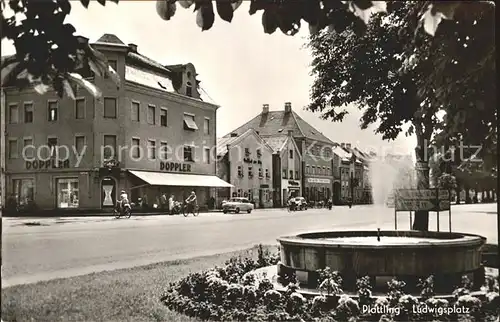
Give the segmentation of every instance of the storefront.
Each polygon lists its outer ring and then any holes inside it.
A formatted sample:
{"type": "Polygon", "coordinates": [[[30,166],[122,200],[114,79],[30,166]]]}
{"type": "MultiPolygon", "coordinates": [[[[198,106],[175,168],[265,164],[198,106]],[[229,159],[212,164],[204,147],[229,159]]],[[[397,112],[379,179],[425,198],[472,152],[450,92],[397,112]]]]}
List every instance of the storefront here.
{"type": "Polygon", "coordinates": [[[306,184],[304,197],[309,201],[313,201],[315,202],[320,201],[324,201],[332,197],[331,190],[332,186],[331,179],[327,178],[306,178],[306,184]]]}

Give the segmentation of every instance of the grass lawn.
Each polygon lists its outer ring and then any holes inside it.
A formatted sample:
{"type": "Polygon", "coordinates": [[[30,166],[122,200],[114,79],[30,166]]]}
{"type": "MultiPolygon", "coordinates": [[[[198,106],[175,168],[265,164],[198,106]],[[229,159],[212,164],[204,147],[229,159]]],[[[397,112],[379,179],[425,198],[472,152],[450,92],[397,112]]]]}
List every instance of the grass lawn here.
{"type": "Polygon", "coordinates": [[[251,256],[256,259],[257,253],[257,246],[247,250],[191,259],[187,260],[159,263],[141,267],[96,273],[77,277],[53,280],[34,284],[13,286],[2,290],[1,304],[2,320],[6,321],[196,321],[166,309],[159,299],[164,287],[171,282],[177,281],[192,272],[200,271],[220,265],[233,256],[251,256]]]}

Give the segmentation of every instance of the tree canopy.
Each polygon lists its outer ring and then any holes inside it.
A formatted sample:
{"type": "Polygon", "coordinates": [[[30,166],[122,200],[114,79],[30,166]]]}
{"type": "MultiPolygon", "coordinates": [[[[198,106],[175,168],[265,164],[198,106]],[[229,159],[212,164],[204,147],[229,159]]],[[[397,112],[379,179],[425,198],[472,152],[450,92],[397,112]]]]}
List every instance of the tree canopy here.
{"type": "MultiPolygon", "coordinates": [[[[108,74],[119,86],[119,79],[114,71],[108,65],[105,58],[89,46],[88,39],[77,35],[75,27],[64,21],[70,12],[72,4],[77,3],[67,0],[0,0],[2,9],[2,38],[13,40],[17,55],[2,60],[2,83],[12,79],[21,80],[20,86],[33,85],[38,92],[43,93],[51,86],[62,96],[65,92],[72,97],[71,85],[75,83],[85,88],[98,98],[100,90],[80,76],[89,70],[98,75],[108,74]]],[[[352,25],[359,34],[365,30],[365,24],[373,13],[391,11],[387,7],[385,1],[368,1],[362,0],[350,1],[310,0],[250,0],[249,15],[262,11],[263,32],[273,33],[279,28],[284,34],[293,35],[297,33],[303,21],[307,22],[312,33],[327,27],[340,32],[352,25]]],[[[218,0],[214,2],[209,0],[157,0],[157,13],[162,19],[169,20],[175,15],[178,6],[185,8],[192,8],[196,13],[196,22],[202,30],[210,30],[215,20],[215,9],[220,19],[231,22],[235,11],[240,7],[242,0],[218,0]]],[[[433,35],[442,20],[453,19],[455,14],[467,12],[469,8],[461,1],[426,1],[422,6],[414,25],[416,32],[421,25],[427,33],[433,35]]],[[[81,4],[86,8],[95,1],[80,0],[81,4]]],[[[482,6],[490,6],[491,1],[475,1],[482,6]]],[[[100,5],[105,5],[107,0],[97,0],[100,5]]],[[[116,3],[120,0],[108,0],[116,3]]]]}

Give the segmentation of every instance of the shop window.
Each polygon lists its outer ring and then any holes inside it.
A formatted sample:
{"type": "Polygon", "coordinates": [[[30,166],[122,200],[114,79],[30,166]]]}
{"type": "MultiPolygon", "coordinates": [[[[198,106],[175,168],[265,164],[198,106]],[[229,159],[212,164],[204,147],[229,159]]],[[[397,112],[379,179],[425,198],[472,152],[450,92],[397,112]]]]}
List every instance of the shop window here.
{"type": "Polygon", "coordinates": [[[238,166],[238,177],[242,178],[243,176],[243,171],[242,166],[238,166]]]}
{"type": "Polygon", "coordinates": [[[66,179],[57,179],[57,208],[79,208],[79,182],[77,178],[68,178],[66,179]]]}
{"type": "Polygon", "coordinates": [[[113,97],[108,97],[104,98],[104,118],[111,118],[116,119],[117,117],[117,99],[113,97]]]}
{"type": "Polygon", "coordinates": [[[289,179],[292,179],[293,181],[294,175],[294,171],[292,170],[290,170],[290,174],[289,179]]]}
{"type": "Polygon", "coordinates": [[[153,105],[148,105],[148,111],[147,120],[148,124],[153,125],[155,124],[156,114],[156,107],[153,105]]]}
{"type": "Polygon", "coordinates": [[[160,117],[160,125],[163,127],[167,127],[168,115],[168,110],[166,108],[162,108],[160,112],[161,112],[160,117]]]}
{"type": "Polygon", "coordinates": [[[19,121],[19,116],[18,105],[16,104],[11,104],[9,107],[9,123],[12,124],[17,124],[19,121]]]}
{"type": "Polygon", "coordinates": [[[140,122],[140,103],[138,102],[132,102],[131,105],[131,117],[132,121],[136,122],[140,122]]]}
{"type": "Polygon", "coordinates": [[[75,118],[78,119],[84,119],[85,117],[85,111],[86,103],[85,98],[79,98],[75,100],[75,118]]]}
{"type": "Polygon", "coordinates": [[[15,194],[15,198],[18,205],[26,205],[32,203],[34,199],[34,179],[13,179],[13,190],[15,194]]]}
{"type": "Polygon", "coordinates": [[[33,123],[33,103],[24,103],[24,123],[33,123]]]}
{"type": "Polygon", "coordinates": [[[193,157],[193,147],[191,146],[184,146],[184,161],[188,161],[192,162],[194,160],[193,157]]]}
{"type": "Polygon", "coordinates": [[[57,121],[58,119],[58,102],[56,101],[48,101],[48,121],[57,121]]]}

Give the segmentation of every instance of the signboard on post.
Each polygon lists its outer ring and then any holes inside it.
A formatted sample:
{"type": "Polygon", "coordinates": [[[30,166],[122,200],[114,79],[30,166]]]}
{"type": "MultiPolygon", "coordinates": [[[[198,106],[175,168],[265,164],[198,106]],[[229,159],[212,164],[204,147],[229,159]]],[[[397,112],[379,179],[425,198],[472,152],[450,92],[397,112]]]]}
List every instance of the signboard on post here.
{"type": "Polygon", "coordinates": [[[395,211],[441,211],[450,210],[450,195],[448,190],[426,189],[399,189],[395,191],[395,211]]]}

